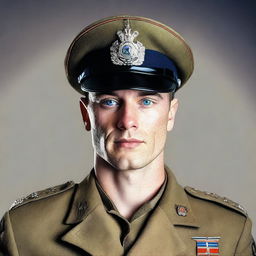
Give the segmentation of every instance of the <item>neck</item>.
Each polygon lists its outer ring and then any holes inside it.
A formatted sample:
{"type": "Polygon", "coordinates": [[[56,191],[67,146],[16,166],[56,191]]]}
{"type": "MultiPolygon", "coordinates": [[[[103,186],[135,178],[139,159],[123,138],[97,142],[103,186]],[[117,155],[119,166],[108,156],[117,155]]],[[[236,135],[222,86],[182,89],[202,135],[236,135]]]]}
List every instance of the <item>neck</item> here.
{"type": "Polygon", "coordinates": [[[163,156],[163,152],[156,159],[146,166],[142,168],[134,170],[119,170],[115,168],[108,163],[96,154],[95,161],[95,174],[98,181],[104,190],[114,203],[118,210],[121,215],[127,219],[129,219],[140,206],[154,197],[157,193],[164,182],[165,178],[165,174],[163,156]]]}

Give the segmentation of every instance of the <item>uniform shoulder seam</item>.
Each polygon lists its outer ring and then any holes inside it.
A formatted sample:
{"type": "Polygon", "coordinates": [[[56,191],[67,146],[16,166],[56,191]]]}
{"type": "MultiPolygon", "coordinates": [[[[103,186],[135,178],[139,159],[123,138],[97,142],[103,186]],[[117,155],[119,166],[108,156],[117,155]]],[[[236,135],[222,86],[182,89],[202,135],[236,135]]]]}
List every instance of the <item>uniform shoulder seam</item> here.
{"type": "Polygon", "coordinates": [[[184,188],[187,193],[195,197],[205,200],[215,202],[220,205],[225,206],[234,210],[242,214],[246,217],[248,217],[247,213],[244,207],[241,205],[231,200],[226,197],[219,196],[218,194],[210,192],[205,191],[201,191],[195,188],[194,188],[187,186],[184,188]]]}
{"type": "Polygon", "coordinates": [[[35,192],[32,193],[27,196],[25,196],[15,200],[14,202],[11,206],[9,210],[12,210],[17,208],[30,202],[37,201],[55,195],[62,193],[68,190],[73,187],[74,187],[75,184],[74,181],[69,181],[63,184],[47,188],[47,189],[42,190],[35,192]]]}

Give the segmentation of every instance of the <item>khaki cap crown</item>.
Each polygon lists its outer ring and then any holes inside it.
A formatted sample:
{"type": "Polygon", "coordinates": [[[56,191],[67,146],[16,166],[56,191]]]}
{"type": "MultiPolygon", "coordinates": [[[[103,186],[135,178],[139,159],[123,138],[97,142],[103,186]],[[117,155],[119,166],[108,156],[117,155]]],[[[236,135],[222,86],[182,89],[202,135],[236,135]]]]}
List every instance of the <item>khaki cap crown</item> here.
{"type": "Polygon", "coordinates": [[[133,31],[138,31],[140,35],[135,39],[143,44],[145,48],[159,52],[165,55],[174,62],[178,70],[181,81],[180,87],[185,84],[193,72],[194,64],[192,51],[183,38],[174,30],[172,28],[152,19],[136,16],[123,15],[121,16],[112,16],[95,22],[83,29],[75,38],[68,49],[65,60],[65,69],[68,80],[73,87],[80,93],[84,94],[78,81],[79,71],[80,73],[79,67],[86,56],[93,51],[105,48],[110,48],[111,44],[117,39],[117,31],[124,29],[124,20],[128,20],[133,31]]]}

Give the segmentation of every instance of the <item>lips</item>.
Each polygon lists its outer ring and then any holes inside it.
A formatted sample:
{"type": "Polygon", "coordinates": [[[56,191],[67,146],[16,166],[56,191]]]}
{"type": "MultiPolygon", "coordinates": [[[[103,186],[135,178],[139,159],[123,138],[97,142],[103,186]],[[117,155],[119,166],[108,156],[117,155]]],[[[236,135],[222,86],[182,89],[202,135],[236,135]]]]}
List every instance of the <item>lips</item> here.
{"type": "Polygon", "coordinates": [[[136,139],[132,138],[130,139],[120,139],[115,141],[115,143],[143,143],[143,141],[141,140],[136,139]]]}
{"type": "Polygon", "coordinates": [[[116,144],[121,147],[128,148],[133,148],[138,146],[142,144],[143,142],[144,144],[144,141],[133,138],[128,138],[130,139],[121,139],[115,140],[115,144],[116,144]]]}

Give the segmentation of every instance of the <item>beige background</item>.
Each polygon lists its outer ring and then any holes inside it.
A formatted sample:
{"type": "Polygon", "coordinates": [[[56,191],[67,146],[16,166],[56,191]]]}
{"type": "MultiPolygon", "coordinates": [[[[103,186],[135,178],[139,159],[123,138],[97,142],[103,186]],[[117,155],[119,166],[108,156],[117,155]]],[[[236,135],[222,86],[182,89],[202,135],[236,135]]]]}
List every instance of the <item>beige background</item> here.
{"type": "Polygon", "coordinates": [[[1,0],[0,57],[0,178],[0,216],[4,213],[16,198],[44,188],[71,180],[78,182],[86,175],[92,166],[92,153],[90,135],[84,131],[80,116],[78,103],[79,95],[69,87],[64,74],[63,62],[66,50],[74,36],[86,25],[102,17],[125,13],[150,17],[161,21],[173,27],[182,34],[192,47],[195,59],[195,72],[188,84],[177,94],[180,104],[175,128],[168,138],[166,152],[166,163],[172,168],[181,184],[188,185],[220,194],[240,203],[244,206],[256,224],[256,215],[255,191],[256,175],[255,171],[256,163],[256,118],[255,111],[256,103],[255,70],[256,34],[255,1],[212,1],[208,0],[188,1],[183,0],[171,1],[140,1],[136,3],[132,1],[49,1],[5,1],[1,0]]]}

